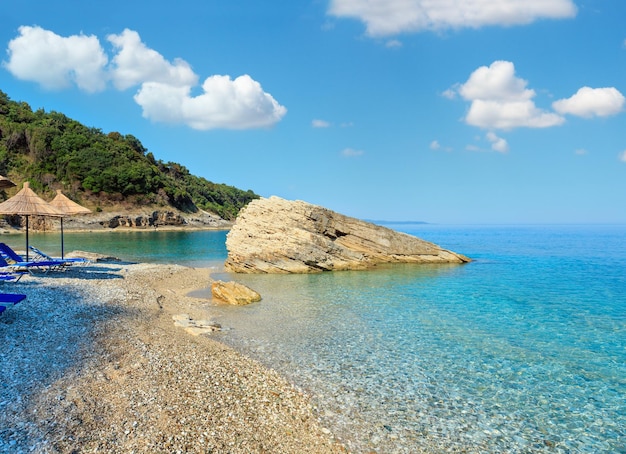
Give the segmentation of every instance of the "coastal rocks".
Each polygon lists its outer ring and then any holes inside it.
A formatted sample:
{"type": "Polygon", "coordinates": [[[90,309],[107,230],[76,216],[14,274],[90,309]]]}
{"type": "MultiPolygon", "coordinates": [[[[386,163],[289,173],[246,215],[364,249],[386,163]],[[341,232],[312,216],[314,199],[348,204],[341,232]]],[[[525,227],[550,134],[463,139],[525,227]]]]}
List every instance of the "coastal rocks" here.
{"type": "Polygon", "coordinates": [[[203,228],[207,227],[212,228],[221,228],[223,229],[232,227],[232,222],[226,220],[215,214],[214,214],[201,210],[192,215],[188,215],[185,219],[186,225],[198,227],[203,228]]]}
{"type": "Polygon", "coordinates": [[[134,216],[136,217],[118,215],[110,219],[106,226],[110,228],[125,227],[130,228],[145,227],[172,226],[180,226],[188,224],[185,218],[178,214],[168,211],[155,211],[149,216],[144,215],[134,216]]]}
{"type": "Polygon", "coordinates": [[[211,290],[213,298],[234,305],[246,305],[251,303],[261,301],[261,295],[255,291],[242,284],[235,282],[214,281],[211,286],[211,290]]]}
{"type": "Polygon", "coordinates": [[[337,213],[325,208],[300,201],[288,201],[274,196],[253,201],[242,210],[227,237],[228,258],[225,263],[227,271],[243,273],[306,273],[337,270],[358,270],[384,263],[469,263],[469,258],[413,236],[337,213]]]}
{"type": "Polygon", "coordinates": [[[99,262],[99,263],[122,262],[119,258],[112,256],[91,252],[81,251],[77,250],[65,254],[65,258],[81,258],[93,263],[99,262]]]}
{"type": "MultiPolygon", "coordinates": [[[[229,229],[232,225],[232,221],[225,220],[216,214],[201,210],[194,213],[188,213],[169,210],[151,209],[133,209],[129,210],[120,208],[119,211],[95,211],[90,214],[78,216],[72,216],[64,218],[64,231],[76,231],[114,229],[134,229],[138,230],[145,229],[229,229]]],[[[33,231],[54,231],[60,228],[58,218],[39,216],[29,216],[29,228],[33,231]]],[[[15,216],[7,215],[0,218],[0,232],[10,233],[16,230],[25,228],[25,216],[15,216]]]]}
{"type": "Polygon", "coordinates": [[[190,334],[195,336],[221,330],[221,325],[210,320],[194,320],[187,314],[177,314],[172,317],[174,321],[174,325],[182,328],[190,334]]]}
{"type": "MultiPolygon", "coordinates": [[[[45,216],[38,216],[34,215],[29,217],[29,229],[33,231],[49,231],[54,229],[56,224],[58,224],[57,218],[53,218],[45,216]]],[[[26,224],[26,216],[16,215],[5,215],[0,227],[25,228],[26,224]]]]}

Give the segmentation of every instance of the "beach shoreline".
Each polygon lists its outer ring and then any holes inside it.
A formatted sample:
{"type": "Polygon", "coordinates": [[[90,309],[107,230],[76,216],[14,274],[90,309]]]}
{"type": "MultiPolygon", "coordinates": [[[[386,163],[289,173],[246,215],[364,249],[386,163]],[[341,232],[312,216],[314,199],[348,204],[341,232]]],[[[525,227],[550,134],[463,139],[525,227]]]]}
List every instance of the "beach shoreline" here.
{"type": "Polygon", "coordinates": [[[194,320],[208,319],[213,301],[189,294],[211,284],[210,269],[175,265],[96,263],[62,272],[23,277],[18,283],[4,283],[4,292],[27,294],[27,299],[0,317],[0,334],[4,347],[1,364],[3,386],[0,392],[0,452],[215,452],[346,452],[328,428],[322,427],[308,398],[275,372],[211,338],[209,334],[193,335],[175,323],[175,318],[182,315],[194,320]]]}

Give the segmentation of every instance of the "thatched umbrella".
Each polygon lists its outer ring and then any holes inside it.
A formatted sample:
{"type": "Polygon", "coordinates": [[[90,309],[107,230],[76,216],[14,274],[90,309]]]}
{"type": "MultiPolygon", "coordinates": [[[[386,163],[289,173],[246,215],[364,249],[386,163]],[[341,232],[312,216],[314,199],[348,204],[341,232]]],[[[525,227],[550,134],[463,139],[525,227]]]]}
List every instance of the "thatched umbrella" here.
{"type": "MultiPolygon", "coordinates": [[[[52,206],[63,213],[68,216],[72,215],[85,214],[92,213],[89,209],[84,207],[73,201],[63,194],[61,190],[57,190],[57,194],[53,200],[50,203],[52,206]]],[[[61,216],[61,258],[64,258],[64,250],[63,227],[63,219],[61,216]]]]}
{"type": "Polygon", "coordinates": [[[0,189],[4,189],[14,187],[16,186],[16,184],[6,177],[0,175],[0,189]]]}
{"type": "Polygon", "coordinates": [[[44,200],[39,197],[29,186],[29,182],[24,182],[23,187],[17,194],[0,204],[0,214],[18,215],[26,217],[26,259],[28,262],[29,240],[29,216],[33,215],[59,217],[65,216],[65,214],[53,207],[44,200]]]}

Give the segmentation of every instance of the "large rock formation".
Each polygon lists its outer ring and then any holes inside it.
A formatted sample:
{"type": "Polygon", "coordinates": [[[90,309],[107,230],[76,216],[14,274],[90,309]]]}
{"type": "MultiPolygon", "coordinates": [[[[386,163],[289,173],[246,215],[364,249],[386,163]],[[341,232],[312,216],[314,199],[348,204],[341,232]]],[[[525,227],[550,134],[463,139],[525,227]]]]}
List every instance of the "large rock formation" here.
{"type": "Polygon", "coordinates": [[[225,264],[228,271],[244,273],[307,273],[333,270],[364,269],[380,263],[468,263],[468,258],[412,236],[337,213],[319,206],[300,201],[289,201],[276,197],[271,197],[253,201],[240,212],[234,225],[227,236],[228,257],[225,264]]]}

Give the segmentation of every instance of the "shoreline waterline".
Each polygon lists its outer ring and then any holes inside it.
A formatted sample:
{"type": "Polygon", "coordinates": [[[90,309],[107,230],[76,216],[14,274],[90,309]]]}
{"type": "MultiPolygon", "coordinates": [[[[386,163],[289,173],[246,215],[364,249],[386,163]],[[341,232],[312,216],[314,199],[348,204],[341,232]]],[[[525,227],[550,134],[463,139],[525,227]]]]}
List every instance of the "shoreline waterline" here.
{"type": "MultiPolygon", "coordinates": [[[[108,233],[149,232],[178,232],[217,231],[226,231],[230,230],[232,226],[214,227],[202,226],[160,226],[156,227],[125,227],[107,228],[103,227],[99,228],[63,228],[63,234],[95,234],[108,233]]],[[[23,228],[5,228],[0,231],[0,235],[24,235],[26,230],[23,228]]],[[[61,229],[54,229],[52,230],[30,230],[29,234],[41,235],[50,234],[61,234],[61,229]]]]}
{"type": "Polygon", "coordinates": [[[317,421],[305,396],[276,373],[208,336],[194,336],[174,324],[174,316],[184,314],[193,319],[205,318],[212,302],[185,295],[209,282],[209,269],[184,267],[176,265],[106,263],[89,265],[58,273],[23,277],[11,290],[28,294],[27,300],[5,312],[0,320],[0,337],[5,341],[0,367],[3,386],[0,390],[0,452],[71,452],[76,449],[116,452],[171,452],[182,451],[259,452],[263,451],[336,453],[345,451],[317,421]]]}
{"type": "MultiPolygon", "coordinates": [[[[229,230],[219,229],[141,230],[126,229],[128,230],[100,232],[93,234],[84,231],[72,233],[63,237],[65,255],[75,251],[91,252],[117,258],[124,262],[143,263],[178,264],[195,267],[214,267],[216,262],[223,262],[226,258],[225,240],[229,230]]],[[[57,258],[61,255],[61,232],[30,233],[29,244],[57,258]]],[[[24,235],[10,235],[4,241],[16,250],[25,250],[24,235]]]]}
{"type": "Polygon", "coordinates": [[[476,260],[461,267],[393,266],[389,269],[299,276],[237,275],[237,279],[265,296],[261,304],[244,308],[220,308],[220,321],[235,328],[216,336],[280,372],[312,395],[324,418],[355,452],[377,451],[411,452],[411,447],[452,452],[612,452],[626,447],[626,417],[620,409],[626,408],[626,310],[625,277],[621,271],[626,267],[626,226],[618,225],[589,226],[455,227],[419,226],[408,233],[465,253],[476,260]]]}
{"type": "MultiPolygon", "coordinates": [[[[570,452],[615,451],[626,445],[626,416],[618,411],[626,406],[626,357],[626,303],[623,270],[626,265],[626,226],[452,226],[419,225],[406,232],[470,255],[475,261],[462,267],[398,266],[367,271],[294,275],[231,275],[222,271],[225,232],[122,236],[150,260],[195,260],[194,253],[207,258],[206,245],[216,236],[214,264],[207,272],[212,279],[234,279],[262,293],[263,301],[249,306],[237,307],[206,305],[195,317],[210,317],[226,329],[210,336],[279,373],[311,399],[314,415],[353,452],[477,451],[486,452],[570,452]],[[165,248],[171,255],[153,255],[165,248]]],[[[208,284],[191,289],[184,297],[206,299],[198,290],[207,291],[208,284]]]]}

